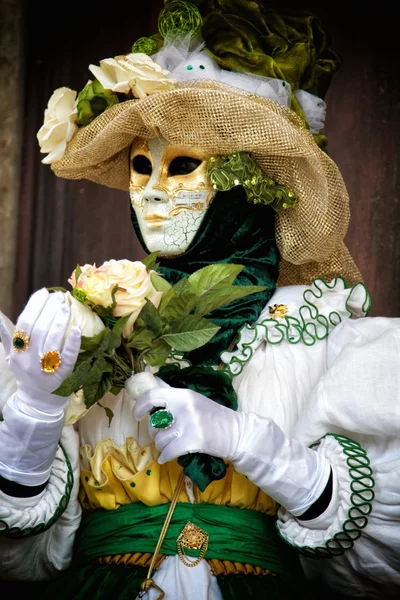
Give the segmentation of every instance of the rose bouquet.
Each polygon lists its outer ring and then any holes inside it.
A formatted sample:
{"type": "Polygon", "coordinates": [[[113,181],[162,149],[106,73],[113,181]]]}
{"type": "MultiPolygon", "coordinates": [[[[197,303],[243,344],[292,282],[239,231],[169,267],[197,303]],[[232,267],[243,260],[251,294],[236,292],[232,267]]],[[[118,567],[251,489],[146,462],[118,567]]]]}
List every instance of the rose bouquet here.
{"type": "Polygon", "coordinates": [[[244,266],[233,264],[216,264],[207,266],[182,279],[172,287],[157,271],[157,253],[152,253],[142,261],[110,260],[99,267],[92,265],[77,266],[69,280],[73,292],[57,287],[67,294],[71,305],[74,323],[81,327],[82,333],[81,349],[73,372],[54,393],[64,396],[74,395],[72,401],[76,403],[84,401],[85,410],[100,401],[107,392],[118,394],[132,374],[163,366],[176,357],[183,358],[185,354],[206,344],[221,328],[205,316],[218,308],[244,296],[266,289],[259,286],[244,286],[232,285],[244,266]]]}
{"type": "MultiPolygon", "coordinates": [[[[151,374],[157,371],[165,382],[177,387],[187,387],[197,390],[236,410],[236,398],[228,375],[209,367],[177,367],[175,362],[184,361],[185,354],[201,347],[211,340],[221,328],[210,320],[214,310],[242,297],[265,290],[260,286],[240,286],[232,284],[244,267],[236,264],[213,264],[205,267],[171,285],[157,271],[157,253],[152,253],[144,261],[110,260],[99,267],[92,265],[77,266],[70,278],[71,292],[61,288],[66,294],[71,305],[72,317],[71,323],[80,326],[82,332],[81,349],[73,372],[53,393],[72,398],[66,412],[66,423],[73,423],[86,413],[93,405],[100,402],[106,393],[118,394],[124,387],[135,398],[133,381],[138,373],[150,372],[150,381],[156,381],[151,374]]],[[[223,477],[226,467],[221,459],[194,454],[178,459],[185,471],[203,490],[211,480],[223,477]]],[[[110,422],[114,414],[108,407],[104,407],[110,422]]]]}

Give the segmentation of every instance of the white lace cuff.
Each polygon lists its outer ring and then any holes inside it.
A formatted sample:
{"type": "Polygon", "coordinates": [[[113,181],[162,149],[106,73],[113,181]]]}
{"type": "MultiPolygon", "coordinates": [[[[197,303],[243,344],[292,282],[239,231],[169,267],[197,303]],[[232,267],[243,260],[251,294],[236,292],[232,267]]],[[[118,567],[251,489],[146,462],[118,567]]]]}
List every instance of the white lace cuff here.
{"type": "Polygon", "coordinates": [[[46,489],[40,494],[32,498],[15,498],[0,492],[0,535],[11,538],[21,538],[42,533],[51,527],[60,517],[68,506],[74,479],[71,465],[64,449],[60,444],[55,457],[46,489]]]}
{"type": "Polygon", "coordinates": [[[306,525],[306,521],[301,523],[291,514],[282,508],[279,509],[277,527],[282,538],[299,552],[304,555],[315,558],[338,556],[342,554],[353,547],[354,543],[361,535],[368,522],[368,517],[372,508],[374,482],[372,469],[366,451],[356,442],[344,436],[332,434],[328,434],[313,446],[329,460],[337,477],[337,487],[338,505],[336,511],[329,511],[331,519],[326,519],[326,513],[306,525]]]}

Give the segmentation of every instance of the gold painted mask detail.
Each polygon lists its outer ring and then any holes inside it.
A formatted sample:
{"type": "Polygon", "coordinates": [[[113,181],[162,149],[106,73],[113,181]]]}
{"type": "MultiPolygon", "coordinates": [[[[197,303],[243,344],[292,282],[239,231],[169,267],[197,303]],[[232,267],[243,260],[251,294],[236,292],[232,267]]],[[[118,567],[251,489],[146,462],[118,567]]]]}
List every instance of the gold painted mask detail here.
{"type": "MultiPolygon", "coordinates": [[[[161,158],[157,178],[151,189],[161,191],[160,199],[169,202],[169,209],[166,216],[173,217],[184,211],[203,211],[207,209],[215,192],[212,186],[211,181],[207,173],[207,162],[211,155],[197,148],[189,148],[184,146],[168,144],[161,158]],[[198,166],[191,171],[184,174],[179,173],[179,166],[176,175],[173,170],[173,164],[186,158],[199,162],[198,166]]],[[[130,192],[133,207],[143,208],[144,191],[149,182],[152,170],[156,166],[147,142],[143,139],[137,138],[132,144],[130,154],[130,192]],[[151,167],[150,173],[143,173],[146,169],[146,164],[142,157],[148,161],[148,166],[151,167]]]]}

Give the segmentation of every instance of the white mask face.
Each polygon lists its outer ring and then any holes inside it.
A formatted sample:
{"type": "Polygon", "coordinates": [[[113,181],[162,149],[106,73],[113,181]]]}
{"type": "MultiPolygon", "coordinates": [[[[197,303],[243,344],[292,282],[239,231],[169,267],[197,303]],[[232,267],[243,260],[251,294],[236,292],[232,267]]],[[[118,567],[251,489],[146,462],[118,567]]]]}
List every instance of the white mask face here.
{"type": "Polygon", "coordinates": [[[150,252],[159,251],[161,256],[174,256],[184,253],[192,241],[199,228],[207,210],[215,194],[207,170],[207,162],[211,155],[199,149],[172,145],[162,138],[153,138],[147,141],[138,138],[133,142],[130,152],[130,197],[146,247],[150,252]]]}

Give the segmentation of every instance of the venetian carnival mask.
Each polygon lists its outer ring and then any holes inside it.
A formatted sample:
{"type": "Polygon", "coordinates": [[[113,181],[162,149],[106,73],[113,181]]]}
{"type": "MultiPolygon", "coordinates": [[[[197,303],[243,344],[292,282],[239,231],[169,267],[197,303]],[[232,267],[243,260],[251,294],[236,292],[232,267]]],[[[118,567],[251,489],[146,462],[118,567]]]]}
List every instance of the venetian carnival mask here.
{"type": "Polygon", "coordinates": [[[147,140],[137,138],[132,144],[130,152],[130,197],[146,247],[150,252],[159,251],[161,256],[174,256],[184,253],[192,241],[202,222],[206,212],[215,194],[207,170],[207,162],[211,155],[197,148],[179,146],[170,144],[163,138],[154,138],[147,140]]]}

